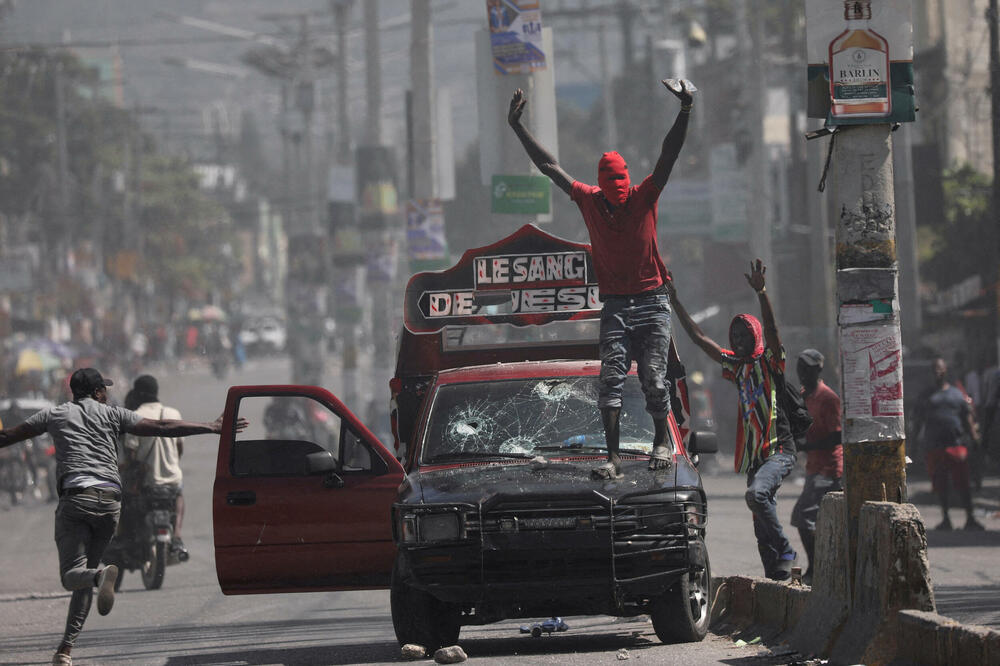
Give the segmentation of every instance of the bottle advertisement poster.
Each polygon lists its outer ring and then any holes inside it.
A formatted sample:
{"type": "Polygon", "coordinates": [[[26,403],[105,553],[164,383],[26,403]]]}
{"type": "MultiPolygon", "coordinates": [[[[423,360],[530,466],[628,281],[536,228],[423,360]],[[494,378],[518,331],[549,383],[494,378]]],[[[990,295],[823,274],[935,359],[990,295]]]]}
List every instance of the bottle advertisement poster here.
{"type": "Polygon", "coordinates": [[[499,74],[527,74],[546,68],[546,60],[542,45],[542,30],[540,0],[487,0],[486,4],[494,69],[499,74]]]}
{"type": "Polygon", "coordinates": [[[841,341],[844,418],[849,418],[894,417],[903,415],[903,400],[902,347],[899,327],[891,323],[887,325],[855,326],[842,329],[841,341]]]}
{"type": "Polygon", "coordinates": [[[806,0],[808,116],[825,119],[827,126],[857,124],[912,122],[915,118],[912,19],[912,0],[806,0]]]}

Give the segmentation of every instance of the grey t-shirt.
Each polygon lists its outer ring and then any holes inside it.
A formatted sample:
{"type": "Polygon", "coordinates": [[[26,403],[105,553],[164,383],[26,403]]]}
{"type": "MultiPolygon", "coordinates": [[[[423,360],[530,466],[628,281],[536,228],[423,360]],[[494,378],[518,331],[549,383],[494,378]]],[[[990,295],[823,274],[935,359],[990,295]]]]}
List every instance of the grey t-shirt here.
{"type": "Polygon", "coordinates": [[[88,397],[77,401],[63,403],[40,411],[28,418],[26,424],[44,428],[54,440],[58,477],[60,484],[65,476],[71,474],[89,474],[121,485],[118,469],[117,442],[119,435],[124,433],[127,428],[135,425],[143,418],[132,410],[100,403],[88,397]]]}

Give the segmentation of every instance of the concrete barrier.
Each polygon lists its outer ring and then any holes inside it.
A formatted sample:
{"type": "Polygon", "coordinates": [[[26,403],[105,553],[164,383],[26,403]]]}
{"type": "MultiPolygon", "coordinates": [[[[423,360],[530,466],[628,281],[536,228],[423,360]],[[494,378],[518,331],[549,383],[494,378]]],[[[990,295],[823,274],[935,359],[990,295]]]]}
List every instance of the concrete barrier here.
{"type": "Polygon", "coordinates": [[[830,654],[831,659],[840,663],[884,664],[892,661],[897,650],[899,637],[898,612],[907,609],[930,611],[935,609],[927,556],[925,528],[918,511],[913,505],[887,502],[866,502],[862,507],[859,519],[859,534],[866,536],[859,540],[851,612],[830,654]]]}
{"type": "Polygon", "coordinates": [[[930,612],[905,610],[898,612],[899,638],[895,661],[930,666],[952,666],[958,664],[1000,664],[1000,632],[986,627],[962,625],[949,618],[930,612]]]}
{"type": "Polygon", "coordinates": [[[810,655],[827,655],[831,650],[849,613],[851,598],[848,571],[848,543],[846,519],[846,501],[843,492],[832,492],[823,497],[817,521],[815,557],[812,591],[805,601],[800,620],[794,627],[789,637],[789,644],[800,653],[810,655]]]}

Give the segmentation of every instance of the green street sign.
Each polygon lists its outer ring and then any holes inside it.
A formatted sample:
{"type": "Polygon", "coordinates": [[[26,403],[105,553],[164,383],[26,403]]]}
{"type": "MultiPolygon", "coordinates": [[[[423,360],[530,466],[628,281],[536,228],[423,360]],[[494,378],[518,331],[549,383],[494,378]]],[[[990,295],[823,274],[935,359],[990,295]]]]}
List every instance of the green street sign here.
{"type": "Polygon", "coordinates": [[[509,175],[493,175],[491,192],[492,208],[492,213],[525,215],[544,214],[550,213],[550,183],[548,178],[543,176],[509,175]]]}

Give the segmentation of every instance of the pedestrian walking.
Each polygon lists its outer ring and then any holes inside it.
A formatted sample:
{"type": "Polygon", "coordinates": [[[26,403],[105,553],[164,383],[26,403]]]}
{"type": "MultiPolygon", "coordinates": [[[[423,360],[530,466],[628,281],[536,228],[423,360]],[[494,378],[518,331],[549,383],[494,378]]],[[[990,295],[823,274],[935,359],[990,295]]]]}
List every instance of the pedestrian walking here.
{"type": "Polygon", "coordinates": [[[793,509],[791,523],[797,529],[808,558],[808,567],[803,577],[803,582],[811,585],[815,561],[815,535],[818,512],[823,496],[829,492],[842,490],[843,461],[841,399],[820,377],[824,367],[824,356],[817,349],[805,349],[797,358],[796,369],[806,407],[813,421],[798,449],[806,452],[806,479],[802,492],[793,509]]]}
{"type": "Polygon", "coordinates": [[[753,526],[766,577],[776,580],[788,579],[797,556],[785,534],[777,514],[776,494],[783,480],[793,468],[796,460],[796,449],[788,416],[781,406],[780,395],[784,390],[785,354],[776,325],[773,310],[766,291],[765,276],[766,268],[758,258],[745,277],[758,296],[763,322],[750,314],[740,314],[732,319],[729,329],[730,349],[725,349],[702,332],[678,299],[675,283],[671,280],[667,282],[670,299],[683,328],[697,346],[722,367],[722,376],[735,383],[738,391],[738,426],[734,464],[736,472],[747,474],[746,502],[753,515],[753,526]]]}
{"type": "MultiPolygon", "coordinates": [[[[59,499],[55,520],[55,539],[59,555],[60,576],[63,587],[72,592],[63,639],[53,657],[53,665],[72,665],[71,650],[81,631],[91,606],[94,588],[98,590],[97,608],[101,615],[109,614],[114,602],[114,587],[118,574],[116,565],[101,566],[102,556],[114,533],[120,515],[122,490],[118,467],[117,441],[120,434],[178,437],[222,432],[222,416],[210,424],[166,419],[152,420],[122,407],[107,405],[107,387],[114,384],[93,367],[75,370],[70,379],[71,401],[43,409],[16,426],[0,430],[0,449],[47,432],[55,444],[59,499]]],[[[236,425],[237,432],[245,429],[248,422],[241,418],[236,425]]]]}
{"type": "Polygon", "coordinates": [[[914,418],[918,441],[926,452],[926,463],[928,472],[931,477],[933,491],[937,494],[944,519],[934,528],[938,530],[952,530],[949,514],[950,505],[949,478],[955,487],[966,512],[965,530],[979,531],[985,528],[974,517],[971,495],[969,465],[969,445],[978,446],[980,438],[969,402],[961,391],[948,381],[948,369],[946,361],[939,357],[933,362],[934,386],[928,389],[920,396],[914,418]]]}
{"type": "Polygon", "coordinates": [[[533,163],[577,204],[589,233],[602,306],[599,343],[601,364],[598,405],[600,409],[608,453],[608,461],[591,472],[595,479],[622,478],[619,448],[622,389],[634,358],[647,406],[655,427],[649,469],[654,470],[671,467],[675,451],[668,435],[667,418],[670,408],[670,384],[667,373],[670,338],[670,307],[665,288],[669,276],[659,252],[657,240],[657,201],[684,143],[693,102],[692,92],[683,81],[673,87],[669,79],[662,82],[681,102],[680,111],[662,143],[660,154],[651,174],[637,186],[632,186],[625,159],[617,152],[604,152],[598,163],[598,186],[586,185],[567,174],[552,155],[530,133],[520,120],[527,103],[522,89],[516,90],[509,104],[508,121],[533,163]]]}

